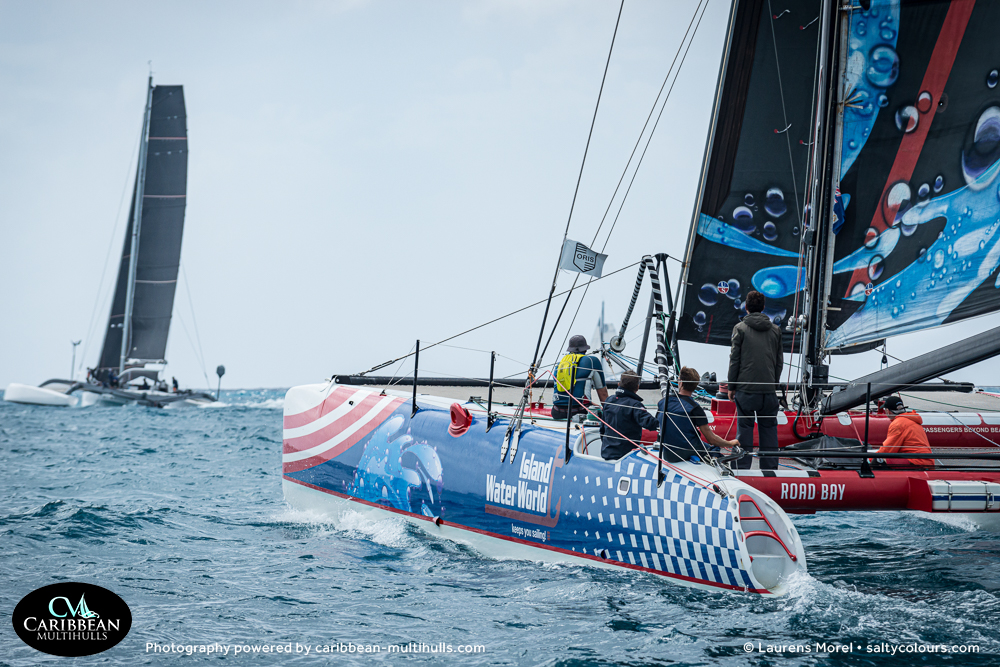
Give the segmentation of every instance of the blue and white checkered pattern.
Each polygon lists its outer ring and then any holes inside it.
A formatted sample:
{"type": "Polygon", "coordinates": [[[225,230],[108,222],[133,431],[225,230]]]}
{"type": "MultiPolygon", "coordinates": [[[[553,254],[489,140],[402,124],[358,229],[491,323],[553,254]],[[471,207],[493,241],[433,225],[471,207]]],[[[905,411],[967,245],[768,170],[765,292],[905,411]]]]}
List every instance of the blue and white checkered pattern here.
{"type": "Polygon", "coordinates": [[[729,507],[729,499],[698,485],[668,468],[664,468],[665,482],[656,487],[656,467],[634,456],[615,464],[615,476],[583,477],[584,487],[594,491],[576,497],[567,515],[581,505],[585,509],[574,513],[597,529],[583,531],[586,538],[595,540],[594,545],[582,549],[596,555],[662,572],[733,587],[754,587],[751,579],[740,564],[737,534],[729,507]],[[628,493],[621,494],[617,484],[624,476],[630,479],[628,493]],[[593,506],[596,511],[585,511],[593,506]]]}

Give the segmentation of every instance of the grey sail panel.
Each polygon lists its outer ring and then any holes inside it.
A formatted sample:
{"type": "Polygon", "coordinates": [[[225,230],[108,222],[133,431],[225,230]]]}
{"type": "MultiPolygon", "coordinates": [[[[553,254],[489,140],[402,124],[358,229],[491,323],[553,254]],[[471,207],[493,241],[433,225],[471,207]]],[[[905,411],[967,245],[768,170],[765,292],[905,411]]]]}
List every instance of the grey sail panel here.
{"type": "MultiPolygon", "coordinates": [[[[151,361],[164,359],[168,337],[179,267],[186,201],[187,163],[188,158],[186,113],[182,86],[155,86],[152,93],[144,190],[133,301],[131,339],[126,358],[151,361]]],[[[122,323],[124,318],[132,224],[135,209],[134,194],[112,310],[101,358],[101,369],[118,369],[121,348],[122,323]]]]}
{"type": "Polygon", "coordinates": [[[105,333],[105,337],[98,365],[98,377],[103,380],[107,379],[108,371],[113,369],[117,372],[119,366],[125,309],[129,268],[131,235],[135,207],[136,187],[134,186],[123,248],[121,255],[117,280],[108,323],[105,333]]]}

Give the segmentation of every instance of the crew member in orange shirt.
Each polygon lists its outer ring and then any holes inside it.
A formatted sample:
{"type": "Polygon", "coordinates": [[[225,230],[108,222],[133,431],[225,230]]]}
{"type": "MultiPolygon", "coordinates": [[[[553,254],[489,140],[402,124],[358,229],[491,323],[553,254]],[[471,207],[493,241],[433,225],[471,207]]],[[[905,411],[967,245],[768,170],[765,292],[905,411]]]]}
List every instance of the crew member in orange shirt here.
{"type": "MultiPolygon", "coordinates": [[[[876,454],[891,453],[904,453],[931,454],[931,449],[926,434],[922,426],[922,419],[919,414],[914,411],[908,412],[901,399],[897,396],[890,396],[885,401],[883,405],[891,421],[886,439],[876,454]]],[[[894,458],[885,460],[890,465],[909,465],[933,467],[934,463],[933,459],[904,459],[894,458]]]]}

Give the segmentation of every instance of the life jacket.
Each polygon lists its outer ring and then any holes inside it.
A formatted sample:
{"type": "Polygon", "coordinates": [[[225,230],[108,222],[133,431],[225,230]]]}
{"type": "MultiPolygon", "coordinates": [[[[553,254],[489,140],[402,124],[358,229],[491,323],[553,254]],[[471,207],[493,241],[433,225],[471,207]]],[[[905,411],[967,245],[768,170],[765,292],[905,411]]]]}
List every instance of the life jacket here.
{"type": "Polygon", "coordinates": [[[576,384],[576,375],[579,362],[585,355],[583,354],[567,353],[560,361],[557,368],[556,377],[556,391],[568,395],[572,395],[576,384]]]}

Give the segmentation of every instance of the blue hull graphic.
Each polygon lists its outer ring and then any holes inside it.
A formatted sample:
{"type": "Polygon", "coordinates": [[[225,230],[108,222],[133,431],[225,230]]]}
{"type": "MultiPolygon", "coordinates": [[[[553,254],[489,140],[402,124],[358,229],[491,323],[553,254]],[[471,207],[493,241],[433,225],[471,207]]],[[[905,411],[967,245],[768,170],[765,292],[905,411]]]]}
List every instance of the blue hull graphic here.
{"type": "Polygon", "coordinates": [[[329,385],[292,388],[286,401],[285,482],[347,501],[400,514],[430,527],[458,529],[472,536],[491,538],[576,559],[652,572],[689,585],[767,593],[782,592],[788,573],[806,566],[800,542],[785,514],[767,498],[731,477],[722,477],[708,465],[684,464],[664,469],[665,479],[658,487],[655,458],[637,451],[614,463],[576,454],[565,463],[565,431],[524,425],[514,460],[499,461],[507,420],[502,418],[487,432],[485,414],[474,415],[470,427],[458,437],[449,432],[451,417],[446,399],[418,399],[419,410],[411,418],[412,404],[395,398],[379,415],[378,393],[353,387],[337,387],[331,398],[329,385]],[[759,547],[746,510],[752,500],[771,521],[764,528],[774,536],[759,547]],[[294,415],[310,408],[314,417],[324,399],[343,413],[332,420],[333,409],[313,427],[294,415]],[[778,580],[751,563],[751,556],[780,569],[778,580]],[[322,437],[340,443],[329,451],[336,454],[324,461],[322,437]],[[343,435],[351,430],[368,433],[350,445],[343,435]],[[306,453],[296,453],[296,446],[308,447],[306,453]]]}

